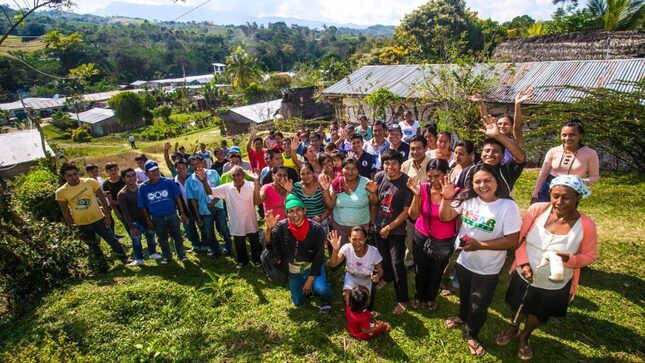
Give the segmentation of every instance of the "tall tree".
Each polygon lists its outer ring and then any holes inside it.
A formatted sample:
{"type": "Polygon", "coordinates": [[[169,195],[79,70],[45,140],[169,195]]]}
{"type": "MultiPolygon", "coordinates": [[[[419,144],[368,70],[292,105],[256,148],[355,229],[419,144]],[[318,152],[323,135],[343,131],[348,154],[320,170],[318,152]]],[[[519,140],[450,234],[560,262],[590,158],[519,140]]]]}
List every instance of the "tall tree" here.
{"type": "Polygon", "coordinates": [[[645,15],[645,0],[589,0],[587,6],[590,12],[602,19],[604,29],[609,31],[630,29],[643,22],[643,18],[645,15]]]}
{"type": "Polygon", "coordinates": [[[261,73],[257,63],[257,59],[253,57],[242,48],[243,47],[238,46],[235,51],[225,58],[227,67],[225,72],[226,76],[230,78],[234,87],[239,88],[246,88],[250,82],[258,78],[261,73]]]}

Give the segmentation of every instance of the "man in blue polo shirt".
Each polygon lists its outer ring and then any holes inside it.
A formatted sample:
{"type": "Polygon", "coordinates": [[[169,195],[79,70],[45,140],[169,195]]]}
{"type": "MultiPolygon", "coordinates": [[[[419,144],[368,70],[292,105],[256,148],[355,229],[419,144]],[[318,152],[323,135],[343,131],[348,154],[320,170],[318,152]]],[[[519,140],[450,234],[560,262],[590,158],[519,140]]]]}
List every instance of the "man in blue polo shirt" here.
{"type": "Polygon", "coordinates": [[[157,235],[159,244],[161,246],[163,257],[160,264],[167,264],[172,258],[172,254],[168,242],[168,235],[172,235],[178,257],[183,261],[187,260],[183,247],[183,239],[181,235],[176,209],[179,208],[182,220],[186,222],[188,218],[181,202],[181,192],[176,184],[173,180],[161,176],[158,163],[152,160],[148,160],[144,165],[144,169],[148,180],[141,184],[138,193],[138,205],[143,211],[148,228],[154,229],[157,235]]]}
{"type": "Polygon", "coordinates": [[[207,247],[206,251],[208,256],[212,256],[229,255],[231,248],[231,241],[230,232],[227,224],[223,201],[212,196],[212,189],[220,185],[220,177],[216,170],[205,168],[205,162],[198,156],[193,156],[191,160],[196,160],[195,167],[195,172],[188,179],[186,183],[186,192],[187,198],[193,206],[193,210],[198,211],[196,218],[202,233],[202,241],[207,247]],[[217,229],[224,240],[224,251],[221,251],[220,246],[215,234],[215,225],[217,225],[217,229]]]}
{"type": "Polygon", "coordinates": [[[377,170],[376,167],[376,157],[363,150],[363,136],[359,133],[353,133],[350,139],[353,157],[358,161],[358,166],[359,174],[365,178],[372,179],[377,170]]]}

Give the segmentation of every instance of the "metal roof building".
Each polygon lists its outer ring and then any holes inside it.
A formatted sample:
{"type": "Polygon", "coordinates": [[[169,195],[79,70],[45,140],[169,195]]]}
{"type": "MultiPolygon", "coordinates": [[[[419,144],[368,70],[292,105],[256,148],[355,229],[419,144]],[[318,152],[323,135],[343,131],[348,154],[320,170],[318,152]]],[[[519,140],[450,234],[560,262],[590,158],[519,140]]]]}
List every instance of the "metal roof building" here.
{"type": "MultiPolygon", "coordinates": [[[[625,91],[632,90],[632,85],[621,83],[622,81],[635,82],[645,78],[645,57],[635,59],[553,61],[517,63],[500,63],[491,67],[479,65],[475,68],[490,73],[491,77],[498,77],[496,83],[486,95],[487,101],[498,103],[513,103],[516,94],[530,85],[535,88],[533,103],[539,103],[549,101],[571,101],[581,93],[570,90],[564,90],[563,86],[610,88],[625,91]]],[[[403,98],[423,98],[423,94],[418,90],[418,85],[428,81],[432,82],[433,70],[440,67],[457,67],[453,64],[435,65],[382,65],[362,67],[322,92],[323,96],[330,98],[345,97],[363,97],[382,87],[403,98]]]]}
{"type": "Polygon", "coordinates": [[[114,117],[114,111],[110,109],[98,108],[95,108],[82,112],[77,115],[74,113],[70,113],[70,116],[75,120],[80,119],[80,121],[86,123],[90,124],[94,124],[114,117]]]}
{"type": "MultiPolygon", "coordinates": [[[[0,175],[11,178],[27,171],[36,164],[36,160],[44,157],[42,146],[40,133],[35,129],[21,131],[10,133],[0,134],[0,175]]],[[[45,149],[53,154],[53,152],[45,140],[45,149]]]]}
{"type": "Polygon", "coordinates": [[[221,118],[225,123],[228,134],[234,134],[247,133],[250,126],[257,126],[272,120],[281,107],[282,99],[278,99],[250,105],[232,108],[224,113],[221,118]]]}

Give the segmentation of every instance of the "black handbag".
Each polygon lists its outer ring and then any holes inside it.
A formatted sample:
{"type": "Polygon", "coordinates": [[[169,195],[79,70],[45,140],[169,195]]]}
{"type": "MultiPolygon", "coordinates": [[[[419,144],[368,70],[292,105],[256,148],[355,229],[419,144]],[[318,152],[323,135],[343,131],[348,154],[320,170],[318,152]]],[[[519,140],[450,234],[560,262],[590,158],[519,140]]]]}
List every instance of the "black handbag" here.
{"type": "MultiPolygon", "coordinates": [[[[450,257],[454,250],[454,237],[446,239],[437,239],[429,235],[424,243],[423,250],[426,255],[433,259],[439,260],[446,259],[450,257]]],[[[430,205],[430,214],[432,213],[432,201],[430,195],[430,189],[428,185],[428,201],[430,205]]],[[[431,221],[432,219],[430,215],[429,219],[429,226],[431,232],[431,221]]]]}

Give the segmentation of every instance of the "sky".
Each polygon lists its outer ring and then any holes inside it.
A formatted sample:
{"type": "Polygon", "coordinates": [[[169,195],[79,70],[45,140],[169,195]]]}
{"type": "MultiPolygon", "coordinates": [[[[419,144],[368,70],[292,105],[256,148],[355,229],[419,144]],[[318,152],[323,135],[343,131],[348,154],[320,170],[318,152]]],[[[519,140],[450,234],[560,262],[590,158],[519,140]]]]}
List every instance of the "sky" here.
{"type": "MultiPolygon", "coordinates": [[[[382,24],[387,25],[397,25],[404,15],[414,10],[428,0],[243,0],[239,1],[223,0],[210,0],[203,7],[215,10],[220,10],[246,14],[259,17],[268,16],[293,17],[303,19],[327,21],[337,23],[350,23],[362,25],[382,24]]],[[[535,19],[548,20],[556,7],[552,5],[551,0],[466,0],[467,6],[478,12],[479,18],[490,18],[501,22],[510,20],[515,16],[527,14],[535,19]]],[[[77,0],[78,8],[75,12],[82,13],[91,13],[101,9],[116,1],[155,5],[171,5],[173,0],[77,0]]],[[[192,7],[197,6],[208,0],[185,0],[177,4],[192,7]]]]}

